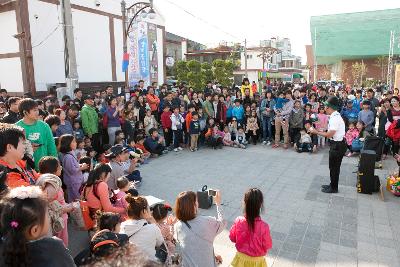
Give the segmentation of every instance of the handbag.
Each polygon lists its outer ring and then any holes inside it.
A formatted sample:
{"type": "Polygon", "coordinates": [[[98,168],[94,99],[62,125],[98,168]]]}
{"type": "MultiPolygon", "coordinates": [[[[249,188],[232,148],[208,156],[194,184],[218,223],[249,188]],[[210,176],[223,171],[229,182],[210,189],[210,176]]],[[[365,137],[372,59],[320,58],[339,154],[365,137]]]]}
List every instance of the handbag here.
{"type": "Polygon", "coordinates": [[[357,138],[353,140],[351,146],[351,147],[354,152],[358,152],[361,151],[362,147],[363,149],[364,144],[365,143],[358,138],[357,138]]]}
{"type": "Polygon", "coordinates": [[[166,263],[168,258],[168,251],[164,242],[160,247],[156,248],[156,253],[155,255],[158,260],[162,263],[166,263]]]}
{"type": "Polygon", "coordinates": [[[76,225],[79,229],[84,230],[90,230],[95,226],[95,222],[91,214],[90,208],[86,199],[85,194],[86,184],[83,188],[83,192],[79,201],[74,203],[76,206],[74,210],[71,214],[74,219],[76,225]]]}
{"type": "Polygon", "coordinates": [[[77,228],[81,230],[87,231],[93,228],[95,224],[90,214],[90,210],[88,204],[86,200],[80,200],[78,201],[73,203],[74,208],[75,208],[70,214],[73,221],[77,228]]]}

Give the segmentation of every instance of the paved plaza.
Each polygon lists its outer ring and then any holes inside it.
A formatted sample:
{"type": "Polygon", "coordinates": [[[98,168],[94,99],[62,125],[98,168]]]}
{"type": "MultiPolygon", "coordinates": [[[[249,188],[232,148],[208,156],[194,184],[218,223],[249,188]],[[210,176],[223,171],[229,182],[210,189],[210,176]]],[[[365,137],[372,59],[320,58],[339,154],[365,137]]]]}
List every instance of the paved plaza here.
{"type": "MultiPolygon", "coordinates": [[[[214,245],[216,254],[222,255],[224,262],[222,266],[228,266],[236,251],[228,236],[230,227],[235,218],[242,214],[241,202],[245,191],[250,187],[258,187],[263,191],[265,199],[264,219],[269,223],[273,239],[273,249],[269,251],[267,258],[268,266],[278,267],[283,266],[339,266],[343,267],[362,266],[400,266],[400,199],[385,192],[385,202],[380,200],[378,194],[370,195],[357,194],[355,186],[357,158],[343,158],[338,194],[325,194],[320,192],[320,185],[328,183],[328,148],[317,154],[299,153],[258,145],[244,150],[229,148],[218,150],[202,149],[194,153],[186,151],[169,154],[140,167],[144,181],[140,189],[142,195],[154,195],[173,204],[178,193],[185,190],[199,190],[205,184],[211,188],[220,189],[222,193],[224,216],[228,221],[228,228],[216,238],[214,245]]],[[[383,182],[388,172],[398,169],[394,161],[386,160],[383,170],[375,170],[383,182]]],[[[86,239],[80,235],[70,241],[73,254],[77,252],[77,244],[86,239]]],[[[214,207],[208,210],[200,210],[201,214],[217,216],[214,207]]]]}

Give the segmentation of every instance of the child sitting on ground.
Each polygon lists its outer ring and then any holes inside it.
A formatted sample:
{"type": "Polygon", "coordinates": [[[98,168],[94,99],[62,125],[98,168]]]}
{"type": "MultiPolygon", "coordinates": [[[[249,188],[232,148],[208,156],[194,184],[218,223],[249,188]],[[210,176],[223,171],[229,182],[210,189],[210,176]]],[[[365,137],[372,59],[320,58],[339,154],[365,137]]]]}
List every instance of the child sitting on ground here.
{"type": "Polygon", "coordinates": [[[312,122],[310,120],[306,120],[304,123],[304,127],[311,138],[312,142],[312,149],[313,153],[317,152],[318,136],[315,134],[311,134],[310,135],[309,130],[312,126],[312,122]]]}
{"type": "Polygon", "coordinates": [[[148,159],[150,156],[150,152],[146,151],[146,152],[143,151],[137,147],[136,148],[136,143],[134,139],[133,138],[129,138],[131,139],[128,139],[128,144],[127,146],[128,150],[133,157],[138,158],[138,162],[141,164],[145,164],[148,163],[148,159]]]}
{"type": "Polygon", "coordinates": [[[243,127],[239,126],[238,129],[237,135],[236,136],[236,140],[234,142],[234,146],[237,147],[244,149],[245,149],[247,144],[248,144],[246,140],[246,135],[245,135],[243,127]]]}
{"type": "Polygon", "coordinates": [[[231,138],[232,138],[232,137],[229,131],[229,127],[227,126],[225,126],[224,129],[224,135],[223,140],[222,140],[224,145],[227,146],[233,146],[234,142],[231,138]]]}
{"type": "Polygon", "coordinates": [[[233,117],[231,122],[228,125],[229,131],[231,135],[231,140],[234,141],[236,140],[236,138],[238,130],[238,125],[236,117],[233,117]]]}
{"type": "Polygon", "coordinates": [[[205,135],[205,137],[208,143],[213,149],[222,148],[222,138],[220,134],[220,132],[217,125],[214,124],[214,120],[213,118],[209,118],[209,124],[207,132],[205,135]]]}
{"type": "Polygon", "coordinates": [[[358,129],[355,126],[354,122],[350,122],[348,127],[349,127],[345,135],[346,143],[349,150],[349,153],[345,156],[350,157],[351,157],[353,153],[352,148],[352,144],[355,139],[358,138],[359,134],[360,134],[358,129]]]}
{"type": "Polygon", "coordinates": [[[310,135],[308,133],[307,135],[306,129],[301,129],[300,132],[300,137],[299,142],[297,145],[297,152],[301,153],[302,152],[313,152],[312,140],[310,135]]]}
{"type": "MultiPolygon", "coordinates": [[[[124,176],[117,178],[116,184],[118,188],[119,189],[114,192],[115,201],[114,206],[117,207],[121,207],[125,209],[126,210],[128,206],[128,204],[125,198],[128,191],[134,193],[132,194],[138,196],[138,193],[136,189],[132,183],[124,176]],[[131,191],[128,190],[132,189],[131,190],[131,191]]],[[[122,219],[123,221],[127,219],[127,214],[125,213],[126,214],[122,214],[122,219]]]]}
{"type": "Polygon", "coordinates": [[[359,133],[357,137],[352,140],[350,153],[347,154],[348,157],[351,157],[354,153],[359,152],[360,152],[363,147],[365,139],[368,136],[370,136],[370,133],[365,129],[365,125],[362,121],[358,121],[356,124],[356,129],[357,129],[359,133]]]}
{"type": "Polygon", "coordinates": [[[126,143],[125,135],[123,131],[121,130],[117,130],[115,133],[115,145],[120,145],[124,146],[128,145],[126,143]]]}

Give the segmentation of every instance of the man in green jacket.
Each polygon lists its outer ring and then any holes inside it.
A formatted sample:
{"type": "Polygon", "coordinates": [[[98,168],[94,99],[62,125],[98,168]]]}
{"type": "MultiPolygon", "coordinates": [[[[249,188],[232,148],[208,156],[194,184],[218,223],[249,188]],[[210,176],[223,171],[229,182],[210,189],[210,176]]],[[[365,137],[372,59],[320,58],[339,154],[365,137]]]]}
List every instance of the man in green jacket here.
{"type": "Polygon", "coordinates": [[[57,158],[58,154],[52,132],[49,125],[39,119],[39,113],[38,104],[34,100],[29,98],[26,98],[21,100],[19,107],[19,111],[23,119],[19,120],[15,125],[22,127],[25,133],[26,139],[30,141],[34,152],[33,156],[35,164],[35,169],[38,170],[38,164],[40,159],[45,156],[53,156],[57,158]]]}
{"type": "Polygon", "coordinates": [[[207,118],[212,118],[214,117],[214,113],[213,104],[212,105],[211,100],[212,96],[210,94],[206,94],[205,96],[206,100],[203,103],[203,108],[206,121],[209,119],[207,118]]]}
{"type": "Polygon", "coordinates": [[[100,151],[101,147],[100,148],[101,141],[98,127],[99,123],[98,113],[94,106],[94,99],[95,98],[90,95],[86,95],[84,98],[84,103],[85,103],[80,113],[80,115],[82,123],[82,127],[85,135],[87,135],[92,141],[92,145],[94,149],[98,152],[100,151]]]}

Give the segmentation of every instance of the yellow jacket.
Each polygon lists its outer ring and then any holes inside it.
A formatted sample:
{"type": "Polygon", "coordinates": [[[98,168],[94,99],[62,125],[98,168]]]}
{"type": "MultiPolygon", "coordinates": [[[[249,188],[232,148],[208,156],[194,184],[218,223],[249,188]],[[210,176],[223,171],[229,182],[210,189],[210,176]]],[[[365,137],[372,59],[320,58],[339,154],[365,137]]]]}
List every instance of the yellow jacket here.
{"type": "Polygon", "coordinates": [[[252,89],[251,84],[247,84],[249,85],[243,85],[241,86],[241,90],[242,98],[245,94],[245,90],[248,89],[249,89],[251,99],[253,97],[253,93],[252,89]]]}

